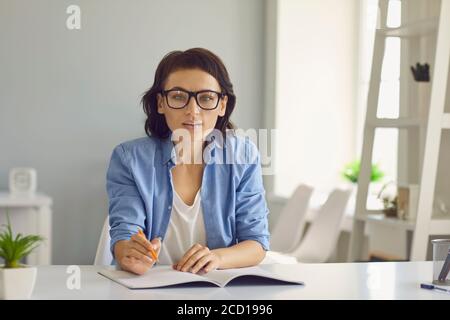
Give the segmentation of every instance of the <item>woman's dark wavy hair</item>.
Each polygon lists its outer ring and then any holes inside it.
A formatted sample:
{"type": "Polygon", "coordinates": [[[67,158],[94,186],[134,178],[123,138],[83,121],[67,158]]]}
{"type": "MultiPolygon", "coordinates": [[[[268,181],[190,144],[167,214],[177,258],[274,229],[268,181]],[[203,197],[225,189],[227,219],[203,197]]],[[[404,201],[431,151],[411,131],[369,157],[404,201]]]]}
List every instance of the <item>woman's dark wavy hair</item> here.
{"type": "Polygon", "coordinates": [[[219,57],[210,51],[203,48],[193,48],[185,51],[173,51],[164,56],[159,64],[155,73],[154,83],[150,89],[144,93],[141,101],[144,111],[147,116],[145,123],[145,131],[148,136],[155,136],[159,138],[165,138],[169,137],[171,132],[166,122],[164,115],[157,112],[157,94],[163,90],[165,82],[172,72],[183,69],[199,69],[206,72],[215,78],[218,82],[221,88],[222,92],[228,96],[225,115],[218,118],[215,128],[221,131],[224,137],[226,136],[226,130],[236,128],[230,121],[230,116],[234,109],[236,102],[236,97],[233,90],[233,86],[230,80],[229,75],[224,64],[219,57]]]}

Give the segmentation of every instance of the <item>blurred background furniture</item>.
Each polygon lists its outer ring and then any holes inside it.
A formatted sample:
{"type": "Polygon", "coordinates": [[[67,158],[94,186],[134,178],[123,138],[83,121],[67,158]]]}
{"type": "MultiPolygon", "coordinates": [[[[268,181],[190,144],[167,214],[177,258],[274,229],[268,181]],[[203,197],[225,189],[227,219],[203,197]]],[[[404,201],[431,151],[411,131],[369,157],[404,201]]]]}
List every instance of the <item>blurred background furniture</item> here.
{"type": "Polygon", "coordinates": [[[109,223],[109,216],[107,216],[105,220],[102,228],[100,237],[94,261],[94,265],[111,265],[113,258],[110,248],[110,237],[109,232],[110,228],[109,223]]]}
{"type": "Polygon", "coordinates": [[[299,262],[318,263],[327,262],[330,258],[335,253],[337,244],[341,229],[342,222],[349,199],[351,194],[351,190],[342,190],[336,189],[331,192],[327,200],[322,206],[316,215],[299,246],[289,254],[295,257],[299,262]]]}
{"type": "Polygon", "coordinates": [[[309,206],[309,202],[313,191],[312,187],[302,184],[296,188],[296,189],[284,207],[271,234],[270,245],[271,250],[279,252],[290,252],[296,248],[301,241],[306,220],[306,214],[309,206]]]}

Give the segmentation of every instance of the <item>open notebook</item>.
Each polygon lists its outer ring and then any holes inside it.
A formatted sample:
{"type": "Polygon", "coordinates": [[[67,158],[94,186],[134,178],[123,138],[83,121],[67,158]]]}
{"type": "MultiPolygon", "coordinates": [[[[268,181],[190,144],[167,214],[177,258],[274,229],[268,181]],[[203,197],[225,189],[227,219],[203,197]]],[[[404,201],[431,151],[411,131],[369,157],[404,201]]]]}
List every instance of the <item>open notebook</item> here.
{"type": "Polygon", "coordinates": [[[232,280],[240,277],[249,276],[258,278],[275,280],[280,283],[298,284],[303,285],[302,281],[277,274],[272,273],[258,266],[254,267],[220,270],[215,270],[202,275],[195,274],[173,270],[171,266],[155,266],[146,273],[140,276],[121,270],[102,270],[98,273],[122,285],[131,289],[138,289],[162,287],[180,284],[199,282],[205,282],[214,284],[220,287],[224,287],[232,280]]]}

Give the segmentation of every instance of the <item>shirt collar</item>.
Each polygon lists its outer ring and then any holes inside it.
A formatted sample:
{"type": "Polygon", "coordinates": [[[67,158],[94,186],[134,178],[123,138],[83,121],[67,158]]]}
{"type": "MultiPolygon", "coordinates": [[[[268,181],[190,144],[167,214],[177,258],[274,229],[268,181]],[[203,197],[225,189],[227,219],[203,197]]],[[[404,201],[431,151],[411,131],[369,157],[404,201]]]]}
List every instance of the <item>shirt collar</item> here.
{"type": "Polygon", "coordinates": [[[162,162],[164,165],[168,163],[171,159],[174,163],[175,158],[176,160],[176,155],[174,146],[172,141],[171,140],[170,135],[169,137],[161,139],[160,138],[160,143],[162,150],[162,162]]]}

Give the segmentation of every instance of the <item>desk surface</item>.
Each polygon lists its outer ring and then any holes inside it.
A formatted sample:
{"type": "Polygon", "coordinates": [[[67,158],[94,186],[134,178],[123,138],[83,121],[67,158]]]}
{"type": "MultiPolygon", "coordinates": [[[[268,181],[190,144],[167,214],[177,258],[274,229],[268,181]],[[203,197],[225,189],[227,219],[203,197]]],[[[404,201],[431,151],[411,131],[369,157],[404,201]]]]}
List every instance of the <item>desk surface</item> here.
{"type": "Polygon", "coordinates": [[[68,279],[67,266],[39,266],[36,285],[31,299],[177,299],[189,300],[194,299],[253,299],[257,300],[296,299],[450,299],[450,295],[420,288],[420,283],[430,281],[432,276],[432,262],[381,262],[375,263],[306,264],[269,264],[262,267],[277,272],[300,275],[306,286],[290,285],[232,284],[224,288],[212,286],[199,286],[191,287],[181,286],[166,288],[138,290],[130,290],[96,273],[104,267],[96,266],[80,266],[81,274],[81,288],[70,290],[65,286],[68,279]]]}

